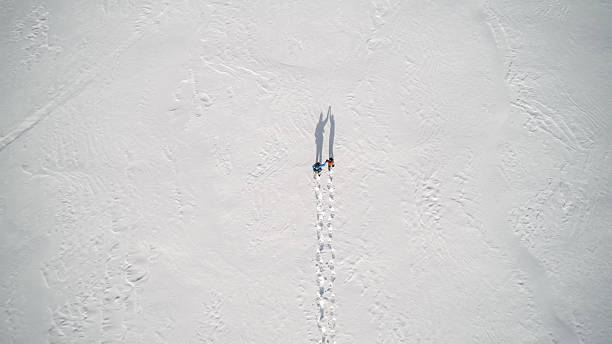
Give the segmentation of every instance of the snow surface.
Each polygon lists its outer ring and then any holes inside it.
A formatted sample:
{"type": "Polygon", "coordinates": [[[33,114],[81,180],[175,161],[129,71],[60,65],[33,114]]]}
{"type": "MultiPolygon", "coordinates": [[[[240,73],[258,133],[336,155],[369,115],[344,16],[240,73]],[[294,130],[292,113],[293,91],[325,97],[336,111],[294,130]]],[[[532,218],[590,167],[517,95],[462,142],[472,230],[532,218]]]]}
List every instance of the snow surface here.
{"type": "MultiPolygon", "coordinates": [[[[0,5],[0,295],[0,343],[315,343],[322,340],[340,343],[612,343],[612,2],[552,0],[532,1],[234,1],[59,1],[1,0],[0,5]],[[331,243],[334,249],[333,318],[334,333],[323,333],[321,285],[319,235],[328,228],[318,220],[316,184],[310,167],[315,157],[317,121],[330,107],[335,119],[335,213],[331,243]]],[[[321,174],[321,202],[327,202],[327,170],[321,174]]],[[[323,159],[327,158],[330,122],[323,129],[323,159]]]]}

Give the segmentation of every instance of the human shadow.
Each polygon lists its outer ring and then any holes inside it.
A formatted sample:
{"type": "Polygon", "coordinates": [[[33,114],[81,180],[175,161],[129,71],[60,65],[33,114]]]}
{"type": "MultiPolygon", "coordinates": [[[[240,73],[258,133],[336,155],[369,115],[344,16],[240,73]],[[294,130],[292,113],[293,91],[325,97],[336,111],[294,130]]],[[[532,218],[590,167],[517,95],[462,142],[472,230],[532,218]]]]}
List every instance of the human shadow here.
{"type": "Polygon", "coordinates": [[[319,120],[316,127],[314,137],[315,135],[316,151],[316,157],[315,162],[321,162],[322,160],[323,139],[325,126],[328,122],[331,109],[331,106],[327,113],[327,117],[323,121],[323,115],[321,111],[320,115],[319,120]]]}
{"type": "Polygon", "coordinates": [[[331,105],[328,110],[329,119],[330,123],[329,136],[329,158],[333,158],[334,154],[333,153],[333,147],[335,132],[335,119],[333,114],[331,114],[331,105]]]}

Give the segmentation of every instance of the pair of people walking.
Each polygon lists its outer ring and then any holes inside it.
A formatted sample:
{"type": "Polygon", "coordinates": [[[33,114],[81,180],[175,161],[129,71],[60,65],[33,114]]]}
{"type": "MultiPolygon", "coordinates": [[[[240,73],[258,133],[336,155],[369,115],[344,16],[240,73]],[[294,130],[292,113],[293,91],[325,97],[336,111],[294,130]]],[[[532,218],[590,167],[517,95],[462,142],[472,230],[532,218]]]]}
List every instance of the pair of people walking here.
{"type": "Polygon", "coordinates": [[[330,171],[332,167],[335,167],[335,163],[333,157],[331,157],[322,163],[320,162],[315,162],[312,167],[313,167],[313,171],[319,175],[320,175],[321,172],[326,163],[329,171],[330,171]]]}

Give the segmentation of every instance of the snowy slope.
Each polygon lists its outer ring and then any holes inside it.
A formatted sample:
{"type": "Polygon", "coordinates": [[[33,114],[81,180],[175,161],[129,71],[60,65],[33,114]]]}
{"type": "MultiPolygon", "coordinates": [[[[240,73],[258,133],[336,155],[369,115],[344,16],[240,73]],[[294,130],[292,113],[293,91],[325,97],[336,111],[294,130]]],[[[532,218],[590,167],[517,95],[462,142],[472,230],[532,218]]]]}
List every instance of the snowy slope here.
{"type": "MultiPolygon", "coordinates": [[[[612,343],[612,159],[612,5],[605,1],[305,1],[301,3],[236,1],[1,1],[0,10],[0,205],[0,343],[317,343],[323,339],[342,343],[612,343]],[[315,159],[317,122],[330,106],[335,122],[333,190],[327,189],[327,170],[322,172],[320,196],[310,168],[315,159]],[[316,235],[327,234],[332,229],[333,270],[320,270],[324,252],[316,235]],[[334,299],[333,318],[320,318],[324,298],[334,299]],[[335,276],[330,292],[320,290],[322,276],[335,276]],[[333,226],[327,202],[330,190],[334,193],[333,226]]],[[[327,158],[330,122],[323,129],[323,159],[327,158]]]]}

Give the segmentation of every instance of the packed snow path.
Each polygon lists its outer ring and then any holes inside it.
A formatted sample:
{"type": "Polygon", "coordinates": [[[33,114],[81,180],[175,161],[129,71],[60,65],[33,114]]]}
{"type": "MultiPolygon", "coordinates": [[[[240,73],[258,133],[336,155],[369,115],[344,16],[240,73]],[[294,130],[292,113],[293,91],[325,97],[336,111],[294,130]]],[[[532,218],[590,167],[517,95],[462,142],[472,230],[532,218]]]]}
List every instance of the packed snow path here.
{"type": "Polygon", "coordinates": [[[332,222],[334,214],[333,202],[334,198],[333,175],[329,170],[327,186],[328,194],[327,208],[329,211],[326,218],[324,197],[322,188],[320,175],[315,175],[314,189],[316,198],[316,212],[317,210],[316,230],[318,243],[316,257],[317,283],[318,287],[317,302],[318,309],[317,322],[321,335],[321,344],[331,344],[335,343],[335,295],[333,289],[333,285],[336,275],[334,268],[335,253],[333,249],[332,240],[332,235],[333,227],[332,222]]]}

